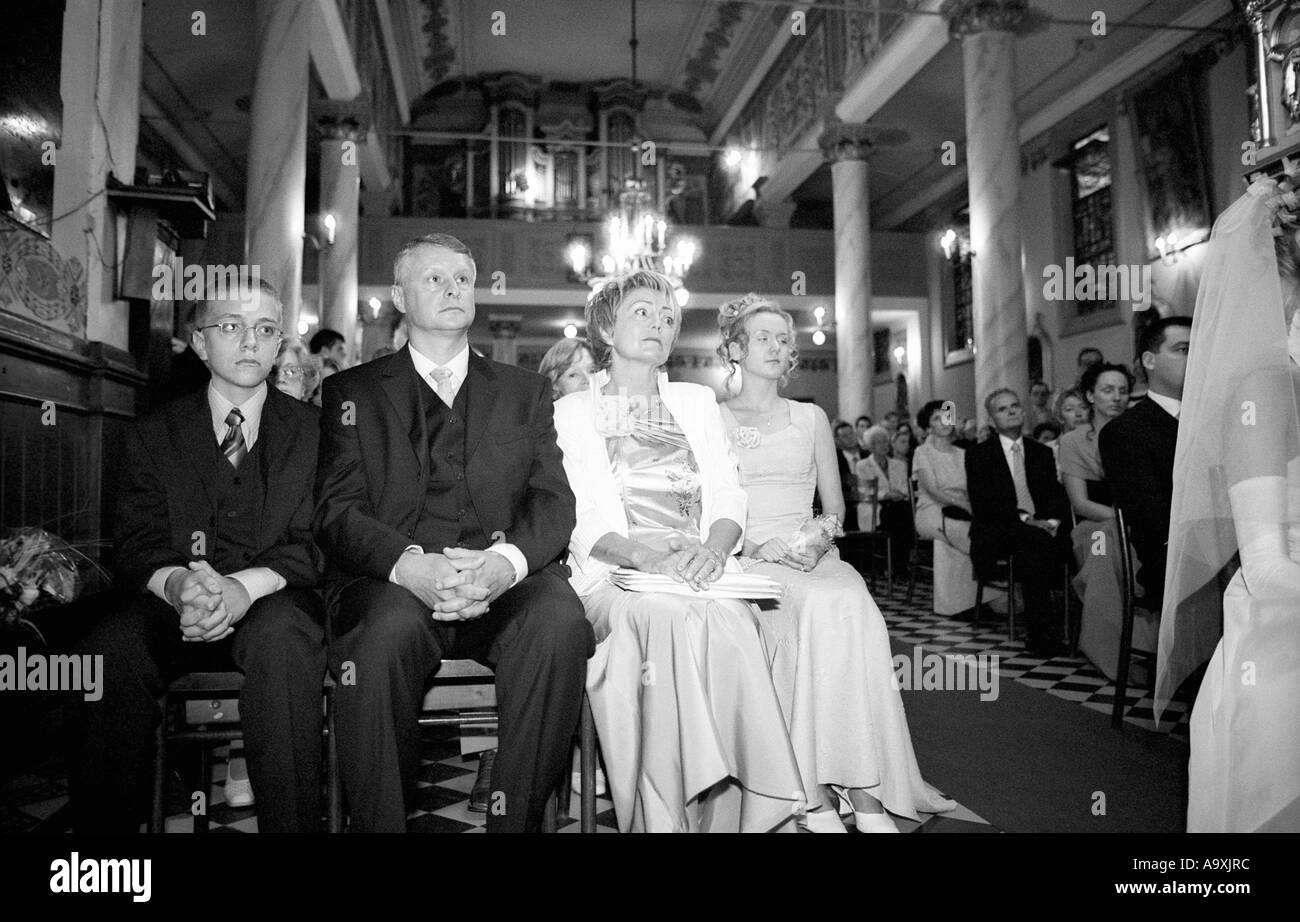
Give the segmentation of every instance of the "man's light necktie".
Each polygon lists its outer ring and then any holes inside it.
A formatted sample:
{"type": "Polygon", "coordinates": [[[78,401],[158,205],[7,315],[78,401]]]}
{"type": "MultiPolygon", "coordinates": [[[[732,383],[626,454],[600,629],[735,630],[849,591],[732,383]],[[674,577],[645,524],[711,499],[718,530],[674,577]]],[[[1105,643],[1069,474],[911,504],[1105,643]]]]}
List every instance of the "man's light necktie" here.
{"type": "Polygon", "coordinates": [[[1016,442],[1011,445],[1012,459],[1012,475],[1015,488],[1018,508],[1033,515],[1036,510],[1027,482],[1026,470],[1023,452],[1023,447],[1020,442],[1016,442]]]}
{"type": "Polygon", "coordinates": [[[438,395],[448,407],[452,407],[455,397],[453,386],[453,372],[447,367],[435,367],[430,373],[435,383],[435,390],[438,395]]]}
{"type": "Polygon", "coordinates": [[[248,451],[242,429],[244,418],[239,408],[232,408],[225,420],[225,424],[229,427],[221,443],[220,448],[233,467],[237,469],[248,451]]]}

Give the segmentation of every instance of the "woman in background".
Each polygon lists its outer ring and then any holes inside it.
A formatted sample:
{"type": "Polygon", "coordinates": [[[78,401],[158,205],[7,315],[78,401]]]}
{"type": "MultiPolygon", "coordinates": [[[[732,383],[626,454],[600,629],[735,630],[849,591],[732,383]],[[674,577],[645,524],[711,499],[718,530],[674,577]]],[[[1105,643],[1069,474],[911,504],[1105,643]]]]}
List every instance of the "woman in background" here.
{"type": "MultiPolygon", "coordinates": [[[[1083,373],[1080,387],[1090,408],[1090,423],[1063,434],[1059,444],[1059,465],[1061,478],[1077,522],[1071,534],[1078,574],[1072,583],[1082,603],[1079,644],[1080,651],[1108,678],[1115,679],[1118,660],[1122,611],[1121,574],[1118,553],[1119,544],[1111,493],[1102,467],[1098,444],[1098,432],[1127,409],[1129,393],[1134,379],[1123,365],[1101,362],[1090,365],[1083,373]]],[[[1134,649],[1154,651],[1156,619],[1151,614],[1138,609],[1134,620],[1134,649]]]]}
{"type": "Polygon", "coordinates": [[[588,389],[590,376],[593,372],[591,352],[584,341],[576,338],[565,338],[554,344],[547,352],[541,361],[537,371],[551,380],[553,399],[558,399],[571,393],[588,389]]]}

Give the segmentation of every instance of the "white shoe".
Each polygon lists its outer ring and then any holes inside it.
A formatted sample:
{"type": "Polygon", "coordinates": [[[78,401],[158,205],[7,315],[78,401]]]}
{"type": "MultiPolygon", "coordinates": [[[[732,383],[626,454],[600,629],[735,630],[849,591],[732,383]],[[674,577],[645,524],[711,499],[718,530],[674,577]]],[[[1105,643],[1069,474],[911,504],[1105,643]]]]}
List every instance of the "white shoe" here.
{"type": "Polygon", "coordinates": [[[839,799],[841,811],[847,810],[852,813],[856,828],[861,833],[899,833],[899,830],[883,807],[881,813],[875,813],[861,812],[854,809],[846,791],[838,786],[831,786],[839,799]]]}
{"type": "MultiPolygon", "coordinates": [[[[595,792],[596,796],[605,796],[607,792],[607,782],[602,770],[597,766],[595,773],[595,792]]],[[[571,791],[575,794],[581,794],[581,771],[573,771],[571,774],[571,791]]]]}
{"type": "Polygon", "coordinates": [[[823,807],[817,810],[804,812],[801,816],[799,825],[808,831],[814,833],[848,833],[836,810],[827,807],[823,807]]]}
{"type": "Polygon", "coordinates": [[[241,808],[253,805],[255,800],[251,784],[247,773],[246,760],[242,757],[233,757],[228,760],[227,776],[224,789],[225,802],[232,807],[241,808]]]}

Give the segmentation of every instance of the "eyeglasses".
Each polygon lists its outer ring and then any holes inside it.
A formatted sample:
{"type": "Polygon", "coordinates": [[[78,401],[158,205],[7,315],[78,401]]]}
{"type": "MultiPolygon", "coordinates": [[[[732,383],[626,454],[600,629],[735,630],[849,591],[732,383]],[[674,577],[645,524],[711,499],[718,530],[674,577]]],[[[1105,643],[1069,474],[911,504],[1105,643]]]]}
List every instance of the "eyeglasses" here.
{"type": "Polygon", "coordinates": [[[229,339],[242,339],[247,330],[252,329],[257,339],[264,342],[274,341],[283,338],[283,332],[273,324],[257,324],[250,327],[242,322],[227,321],[199,326],[199,330],[215,328],[222,337],[229,339]]]}
{"type": "Polygon", "coordinates": [[[277,372],[278,376],[287,379],[301,377],[307,374],[308,369],[301,365],[286,365],[280,367],[277,372]]]}

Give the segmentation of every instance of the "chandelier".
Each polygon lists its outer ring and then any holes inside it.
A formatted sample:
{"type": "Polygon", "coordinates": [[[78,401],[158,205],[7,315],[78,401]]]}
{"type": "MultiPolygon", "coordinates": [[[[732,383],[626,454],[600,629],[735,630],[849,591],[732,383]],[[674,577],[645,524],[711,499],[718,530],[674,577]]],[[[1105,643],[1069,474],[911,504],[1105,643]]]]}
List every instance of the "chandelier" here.
{"type": "Polygon", "coordinates": [[[566,252],[569,265],[575,276],[595,290],[611,279],[638,270],[651,270],[664,274],[672,283],[679,305],[684,307],[690,295],[683,285],[697,254],[697,243],[689,237],[675,237],[670,248],[667,239],[669,225],[664,216],[653,207],[652,199],[642,179],[627,179],[617,206],[611,210],[604,223],[606,247],[597,260],[585,238],[573,239],[566,252]]]}

